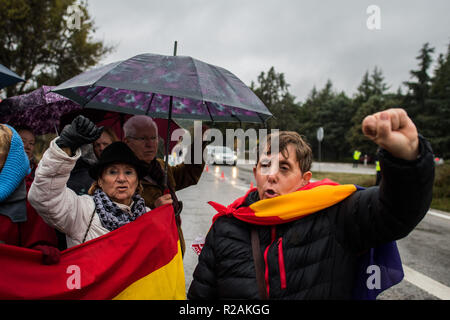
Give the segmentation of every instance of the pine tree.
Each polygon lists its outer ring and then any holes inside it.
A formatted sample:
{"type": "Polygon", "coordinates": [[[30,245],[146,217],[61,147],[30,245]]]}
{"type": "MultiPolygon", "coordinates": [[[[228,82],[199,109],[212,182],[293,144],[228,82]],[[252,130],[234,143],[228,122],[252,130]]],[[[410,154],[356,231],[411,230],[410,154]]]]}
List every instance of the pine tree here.
{"type": "Polygon", "coordinates": [[[20,94],[34,89],[43,85],[56,85],[82,72],[88,68],[97,64],[104,55],[112,51],[112,47],[107,46],[100,41],[93,41],[92,36],[95,31],[93,22],[89,15],[85,1],[69,0],[0,0],[0,59],[1,63],[15,72],[27,81],[17,85],[6,88],[6,95],[10,96],[20,94]],[[79,26],[72,26],[68,23],[76,13],[80,20],[79,26]],[[68,8],[74,5],[78,8],[77,12],[70,13],[68,8]]]}
{"type": "Polygon", "coordinates": [[[445,56],[441,53],[438,58],[437,62],[437,66],[434,71],[434,77],[433,77],[430,91],[430,95],[435,98],[449,99],[450,93],[450,43],[447,48],[447,52],[445,56]]]}
{"type": "Polygon", "coordinates": [[[410,81],[404,82],[407,86],[409,90],[405,102],[408,109],[407,111],[413,119],[420,113],[424,111],[425,107],[425,100],[428,98],[431,84],[431,78],[428,73],[428,71],[433,61],[431,54],[433,53],[435,49],[429,46],[429,43],[425,43],[421,49],[418,56],[416,58],[419,62],[419,70],[410,70],[411,77],[417,81],[410,81]]]}
{"type": "Polygon", "coordinates": [[[376,95],[383,95],[390,87],[385,83],[383,74],[381,69],[375,66],[370,76],[368,71],[366,71],[360,84],[357,89],[357,92],[355,96],[354,102],[359,106],[369,100],[371,96],[376,95]]]}
{"type": "Polygon", "coordinates": [[[371,76],[371,95],[381,95],[385,94],[389,87],[384,81],[384,77],[381,69],[378,69],[378,67],[375,67],[371,76]]]}
{"type": "Polygon", "coordinates": [[[273,116],[267,123],[267,127],[270,129],[289,130],[295,130],[297,126],[296,124],[296,120],[300,112],[300,106],[295,103],[295,97],[289,91],[289,85],[285,79],[284,73],[279,73],[275,71],[274,67],[271,67],[268,72],[261,72],[257,79],[257,85],[253,81],[251,84],[251,88],[267,107],[272,112],[273,116]]]}
{"type": "Polygon", "coordinates": [[[450,158],[450,44],[449,44],[446,55],[440,54],[437,62],[437,66],[434,71],[434,76],[431,80],[431,85],[429,97],[426,102],[426,111],[423,116],[419,116],[419,128],[421,131],[430,141],[434,151],[439,157],[450,158]]]}
{"type": "Polygon", "coordinates": [[[357,100],[358,104],[361,104],[369,100],[369,99],[372,94],[372,82],[369,76],[369,72],[367,70],[364,75],[360,85],[358,86],[356,95],[355,100],[357,100]]]}

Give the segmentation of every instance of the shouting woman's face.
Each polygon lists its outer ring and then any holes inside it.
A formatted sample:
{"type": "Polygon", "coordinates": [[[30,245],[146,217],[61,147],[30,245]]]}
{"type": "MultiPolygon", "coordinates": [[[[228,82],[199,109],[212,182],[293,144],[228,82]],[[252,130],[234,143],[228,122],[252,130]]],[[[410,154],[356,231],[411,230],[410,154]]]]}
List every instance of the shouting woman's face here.
{"type": "Polygon", "coordinates": [[[132,198],[136,191],[139,183],[137,173],[134,167],[127,164],[112,164],[105,168],[101,176],[98,181],[98,184],[103,191],[107,194],[112,201],[123,204],[127,205],[131,205],[132,198]]]}

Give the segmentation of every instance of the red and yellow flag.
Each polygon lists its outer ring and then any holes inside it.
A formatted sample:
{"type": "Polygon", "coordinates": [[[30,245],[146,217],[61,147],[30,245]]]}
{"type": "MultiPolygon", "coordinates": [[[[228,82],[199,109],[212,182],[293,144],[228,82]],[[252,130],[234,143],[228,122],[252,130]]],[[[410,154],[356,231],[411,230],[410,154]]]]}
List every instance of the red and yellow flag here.
{"type": "Polygon", "coordinates": [[[7,245],[0,245],[0,299],[156,299],[165,300],[186,298],[183,262],[172,205],[166,205],[143,215],[134,221],[102,236],[66,250],[62,252],[60,262],[55,265],[41,265],[42,256],[39,251],[7,245]]]}

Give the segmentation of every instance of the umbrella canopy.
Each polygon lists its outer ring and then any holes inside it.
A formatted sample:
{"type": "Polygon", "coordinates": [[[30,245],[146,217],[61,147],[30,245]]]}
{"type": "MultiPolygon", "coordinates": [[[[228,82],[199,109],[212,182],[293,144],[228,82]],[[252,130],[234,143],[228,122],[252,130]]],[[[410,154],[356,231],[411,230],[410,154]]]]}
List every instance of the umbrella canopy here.
{"type": "Polygon", "coordinates": [[[25,81],[25,80],[15,73],[1,64],[0,65],[0,89],[5,87],[16,83],[25,81]]]}
{"type": "MultiPolygon", "coordinates": [[[[65,125],[70,124],[75,117],[81,114],[88,118],[99,126],[108,126],[113,128],[119,139],[123,137],[123,132],[122,127],[125,121],[129,119],[131,115],[92,109],[84,109],[78,103],[74,102],[67,98],[51,91],[55,87],[51,86],[43,86],[29,93],[4,99],[0,104],[0,123],[7,123],[15,127],[24,126],[29,127],[37,135],[60,132],[65,125]]],[[[152,119],[157,123],[159,136],[166,141],[167,120],[161,119],[152,119]]],[[[180,127],[176,124],[172,124],[174,130],[180,127]]],[[[176,143],[175,141],[170,144],[171,149],[176,143]]]]}
{"type": "Polygon", "coordinates": [[[264,123],[272,114],[256,95],[240,80],[233,74],[227,70],[186,56],[169,56],[153,54],[142,54],[123,61],[115,62],[89,71],[72,78],[56,87],[52,90],[73,100],[83,106],[134,114],[145,114],[160,118],[169,118],[170,99],[173,99],[172,118],[235,122],[247,122],[264,123]]]}
{"type": "Polygon", "coordinates": [[[10,124],[13,126],[26,126],[33,130],[36,135],[40,135],[53,132],[56,133],[56,129],[60,127],[60,118],[65,114],[72,111],[83,109],[80,105],[61,95],[51,92],[54,87],[48,86],[43,86],[29,93],[8,98],[4,100],[0,103],[0,122],[10,124]]]}

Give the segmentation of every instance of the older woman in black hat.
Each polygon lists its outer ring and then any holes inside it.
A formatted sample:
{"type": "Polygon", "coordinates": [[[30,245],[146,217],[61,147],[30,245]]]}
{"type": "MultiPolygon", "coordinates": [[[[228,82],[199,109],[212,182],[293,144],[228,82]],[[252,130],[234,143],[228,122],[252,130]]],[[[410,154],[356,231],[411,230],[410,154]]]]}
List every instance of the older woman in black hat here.
{"type": "Polygon", "coordinates": [[[102,153],[97,164],[88,172],[95,181],[89,191],[89,195],[78,196],[66,186],[70,173],[81,153],[79,147],[97,140],[102,132],[102,128],[98,128],[88,119],[78,115],[70,125],[66,126],[59,137],[52,141],[49,148],[44,154],[35,175],[35,179],[30,189],[28,197],[29,201],[46,222],[66,234],[68,247],[79,244],[112,231],[131,221],[150,210],[139,193],[140,179],[146,174],[146,164],[138,159],[127,145],[121,142],[112,143],[102,153]]]}

